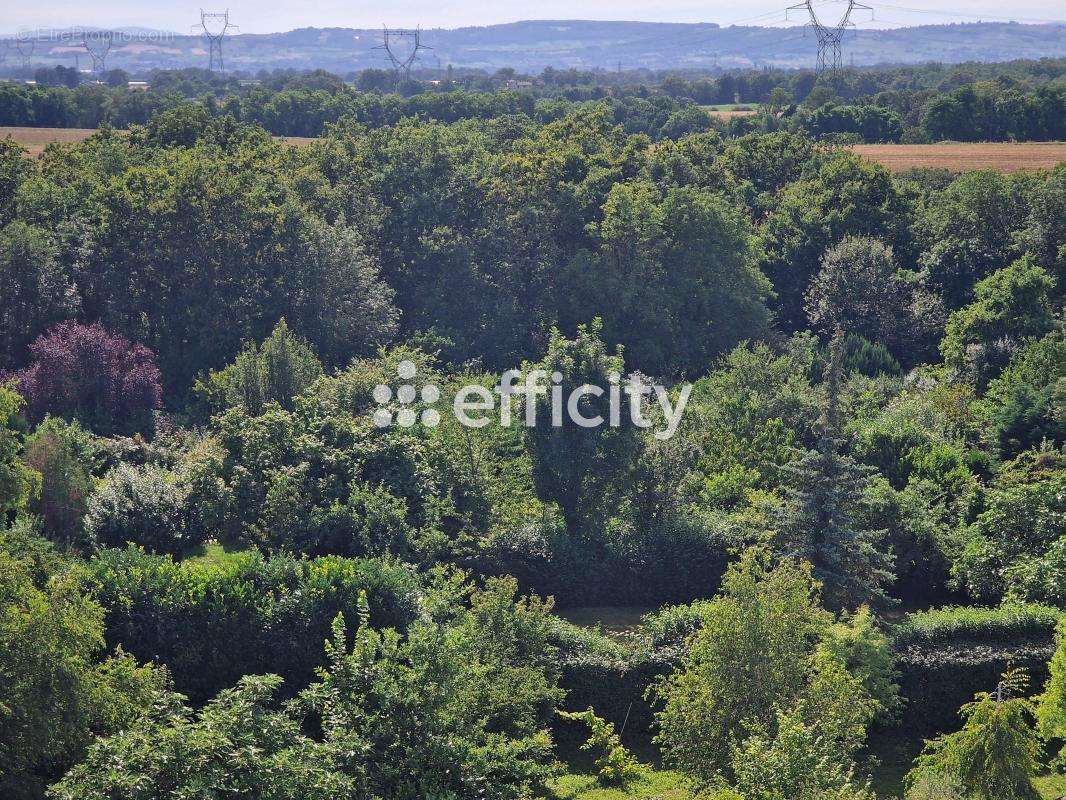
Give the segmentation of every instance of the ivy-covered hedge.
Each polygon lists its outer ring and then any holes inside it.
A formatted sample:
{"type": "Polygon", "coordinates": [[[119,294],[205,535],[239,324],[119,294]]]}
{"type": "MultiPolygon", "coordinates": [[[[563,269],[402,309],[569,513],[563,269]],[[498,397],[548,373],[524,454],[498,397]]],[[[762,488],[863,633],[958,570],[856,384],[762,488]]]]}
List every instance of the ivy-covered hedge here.
{"type": "Polygon", "coordinates": [[[265,557],[254,551],[231,554],[217,561],[191,560],[176,562],[169,556],[152,555],[135,548],[103,551],[85,566],[85,583],[106,611],[106,637],[110,646],[118,645],[141,660],[153,660],[168,666],[177,689],[198,703],[235,684],[242,675],[276,673],[286,679],[286,692],[293,692],[312,681],[315,667],[324,663],[324,645],[337,612],[343,614],[349,626],[356,625],[359,593],[365,590],[370,608],[372,626],[404,629],[419,613],[420,584],[412,570],[393,561],[373,559],[265,557]]]}

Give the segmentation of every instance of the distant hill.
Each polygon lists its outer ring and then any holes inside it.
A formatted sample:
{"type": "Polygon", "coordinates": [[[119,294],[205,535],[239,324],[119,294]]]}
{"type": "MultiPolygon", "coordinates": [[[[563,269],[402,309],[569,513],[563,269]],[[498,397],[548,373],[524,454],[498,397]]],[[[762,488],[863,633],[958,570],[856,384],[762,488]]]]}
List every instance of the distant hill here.
{"type": "MultiPolygon", "coordinates": [[[[530,21],[480,27],[424,30],[423,42],[433,48],[420,59],[419,67],[453,66],[492,69],[507,67],[535,73],[548,66],[557,68],[652,69],[777,66],[782,67],[813,67],[816,48],[814,35],[804,28],[724,27],[712,24],[570,21],[530,21]]],[[[844,60],[857,64],[986,61],[1066,56],[1066,24],[1028,25],[1013,23],[969,23],[848,32],[844,60]]],[[[382,33],[378,29],[306,28],[283,33],[236,35],[225,40],[226,69],[251,71],[279,68],[321,68],[340,73],[388,65],[379,46],[382,33]]],[[[141,37],[130,35],[115,43],[107,66],[136,70],[206,66],[207,51],[201,38],[154,33],[141,37]]],[[[33,59],[41,64],[71,61],[70,43],[40,42],[33,59]]]]}

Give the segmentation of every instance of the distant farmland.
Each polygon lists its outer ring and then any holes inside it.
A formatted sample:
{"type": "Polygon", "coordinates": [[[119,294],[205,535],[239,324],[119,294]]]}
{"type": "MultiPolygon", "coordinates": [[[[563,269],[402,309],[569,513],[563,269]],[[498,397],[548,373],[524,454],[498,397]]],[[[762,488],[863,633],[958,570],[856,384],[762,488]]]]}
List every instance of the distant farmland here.
{"type": "Polygon", "coordinates": [[[947,168],[956,171],[970,171],[990,168],[1004,173],[1026,170],[1051,169],[1061,162],[1066,161],[1066,142],[1028,142],[1023,143],[955,143],[923,144],[855,145],[852,149],[869,159],[882,164],[894,172],[921,167],[947,168]]]}
{"type": "MultiPolygon", "coordinates": [[[[853,145],[852,149],[866,158],[882,164],[894,172],[921,167],[935,167],[961,171],[991,169],[1003,172],[1049,169],[1066,160],[1066,142],[1035,142],[1031,143],[943,143],[927,145],[896,144],[878,145],[853,145]]],[[[11,137],[28,150],[31,156],[39,156],[47,144],[53,142],[79,142],[96,132],[88,129],[0,127],[0,139],[11,137]]],[[[288,137],[284,141],[295,146],[303,146],[315,140],[301,137],[288,137]]],[[[753,112],[720,107],[717,113],[724,116],[748,114],[753,112]]]]}
{"type": "Polygon", "coordinates": [[[46,145],[53,142],[74,143],[82,141],[97,131],[90,129],[62,128],[0,127],[0,139],[10,138],[20,145],[28,150],[31,156],[37,156],[42,153],[46,145]]]}

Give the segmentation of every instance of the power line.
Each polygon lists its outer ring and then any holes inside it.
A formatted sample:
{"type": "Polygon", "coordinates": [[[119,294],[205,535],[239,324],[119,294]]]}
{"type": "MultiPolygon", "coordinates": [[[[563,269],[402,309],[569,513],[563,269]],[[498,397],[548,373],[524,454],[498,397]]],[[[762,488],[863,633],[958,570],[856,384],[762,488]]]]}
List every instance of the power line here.
{"type": "Polygon", "coordinates": [[[986,14],[977,14],[946,9],[941,10],[924,9],[885,4],[878,5],[895,10],[911,13],[932,15],[944,17],[966,17],[971,19],[1004,21],[1025,22],[1040,24],[1054,24],[1062,22],[1063,20],[1040,19],[1014,16],[1002,16],[986,14]]]}

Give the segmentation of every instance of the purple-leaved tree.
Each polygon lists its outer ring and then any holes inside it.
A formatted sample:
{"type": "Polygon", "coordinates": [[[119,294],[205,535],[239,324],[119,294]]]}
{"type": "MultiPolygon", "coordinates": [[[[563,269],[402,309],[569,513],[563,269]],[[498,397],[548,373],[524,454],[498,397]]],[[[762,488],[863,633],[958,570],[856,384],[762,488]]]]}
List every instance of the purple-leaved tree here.
{"type": "Polygon", "coordinates": [[[27,399],[27,417],[37,423],[47,414],[76,419],[100,435],[144,433],[151,431],[154,411],[161,406],[161,377],[153,351],[118,334],[109,333],[99,322],[87,326],[66,320],[41,335],[30,347],[33,362],[16,376],[20,393],[27,399]]]}

